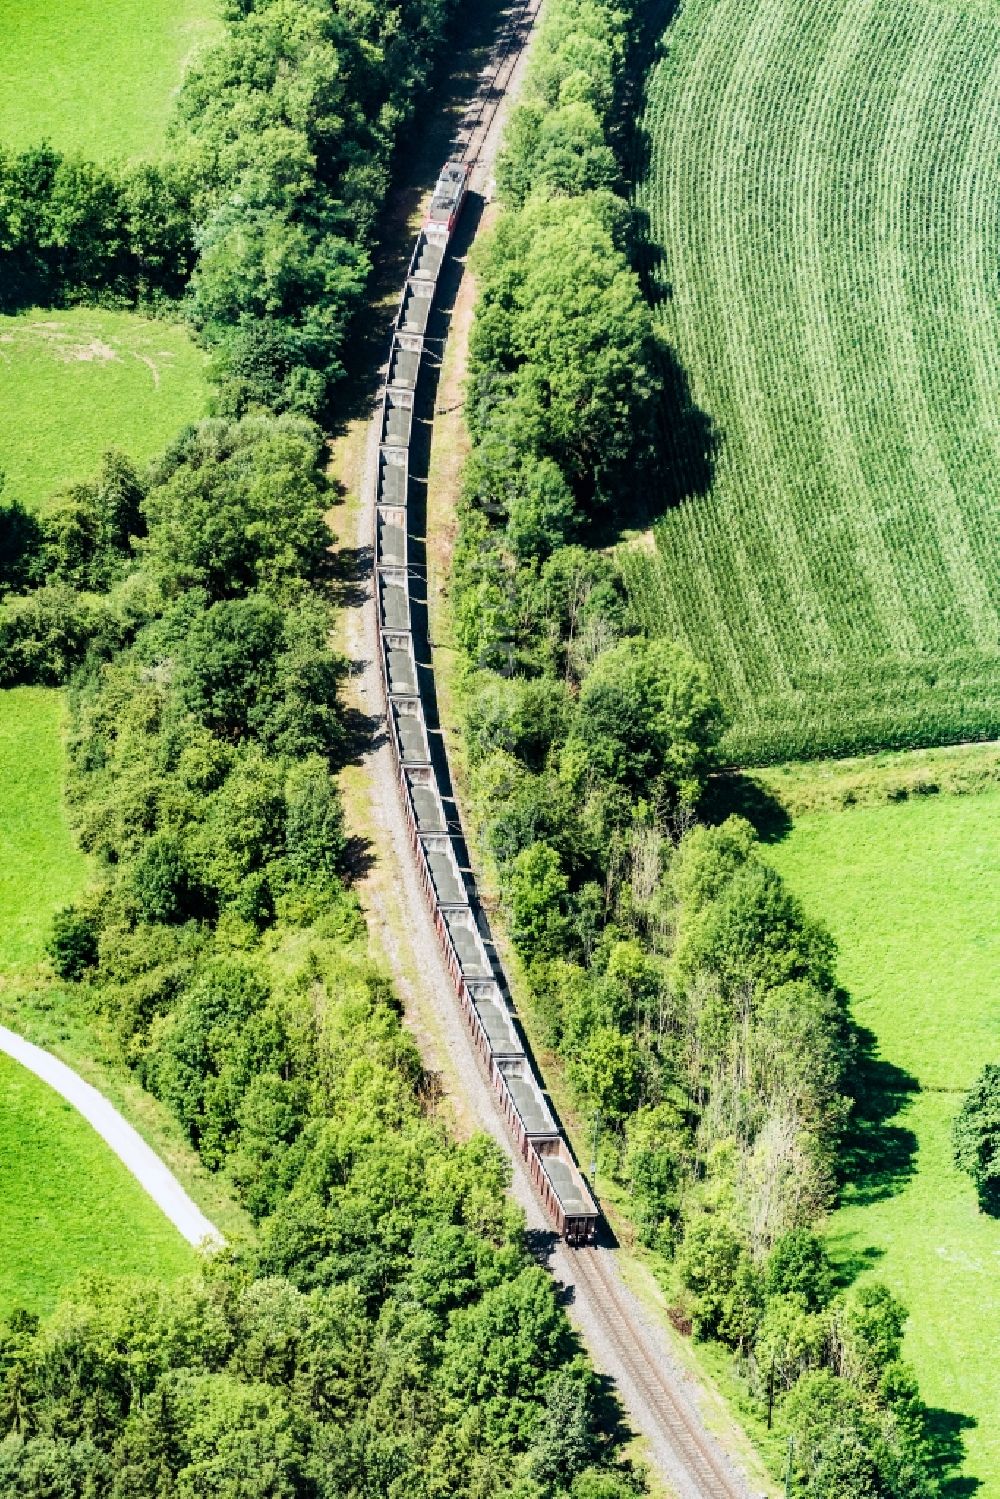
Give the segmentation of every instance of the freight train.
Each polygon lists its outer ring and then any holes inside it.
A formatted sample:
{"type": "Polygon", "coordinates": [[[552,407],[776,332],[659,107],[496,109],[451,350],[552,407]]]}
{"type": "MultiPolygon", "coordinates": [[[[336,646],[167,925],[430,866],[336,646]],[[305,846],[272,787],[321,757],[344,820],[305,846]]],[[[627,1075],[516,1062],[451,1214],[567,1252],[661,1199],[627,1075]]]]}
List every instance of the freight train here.
{"type": "Polygon", "coordinates": [[[388,727],[401,799],[419,876],[456,994],[486,1076],[497,1095],[518,1152],[524,1160],[544,1206],[563,1238],[575,1247],[595,1240],[600,1213],[547,1103],[511,1009],[503,969],[488,937],[488,928],[471,873],[463,864],[464,841],[455,815],[448,816],[438,771],[432,758],[414,648],[407,541],[410,435],[427,325],[445,255],[468,188],[470,169],[465,162],[448,161],[442,170],[412,254],[393,330],[388,376],[380,411],[375,517],[375,577],[380,661],[388,727]]]}

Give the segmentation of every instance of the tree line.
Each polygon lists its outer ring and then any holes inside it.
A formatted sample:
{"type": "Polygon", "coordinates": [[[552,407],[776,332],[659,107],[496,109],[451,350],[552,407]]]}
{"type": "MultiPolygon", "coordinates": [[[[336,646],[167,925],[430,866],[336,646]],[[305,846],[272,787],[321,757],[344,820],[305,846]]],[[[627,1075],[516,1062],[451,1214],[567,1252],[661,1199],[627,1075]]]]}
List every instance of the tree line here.
{"type": "Polygon", "coordinates": [[[500,1149],[480,1137],[458,1145],[447,1134],[394,994],[368,955],[365,927],[344,875],[345,830],[334,774],[345,754],[344,663],[331,653],[326,510],[332,501],[319,429],[297,416],[209,419],[185,431],[147,474],[112,456],[92,483],[75,487],[42,523],[7,511],[8,549],[1,631],[5,679],[70,677],[70,808],[79,840],[100,871],[93,890],[55,918],[49,946],[52,966],[153,1093],[173,1111],[204,1163],[227,1176],[258,1230],[179,1287],[95,1279],[67,1295],[49,1319],[17,1313],[0,1326],[0,1490],[27,1499],[338,1499],[514,1493],[522,1499],[633,1499],[642,1481],[621,1459],[602,1390],[576,1344],[550,1278],[528,1252],[522,1215],[508,1201],[509,1166],[500,1149]]]}
{"type": "Polygon", "coordinates": [[[454,1142],[386,979],[369,957],[363,919],[350,888],[347,839],[336,777],[349,749],[343,662],[332,650],[330,490],[322,430],[311,420],[339,375],[344,326],[360,297],[394,143],[445,34],[451,6],[420,0],[385,7],[243,0],[229,8],[224,41],[185,80],[166,166],[99,169],[42,149],[0,159],[0,242],[12,301],[176,298],[214,351],[217,415],[185,429],[148,470],[110,453],[93,479],[61,492],[43,517],[0,504],[0,683],[67,684],[70,707],[68,804],[76,833],[97,870],[93,889],[55,917],[49,943],[53,1003],[79,1006],[245,1204],[256,1230],[178,1286],[93,1279],[66,1294],[51,1317],[18,1312],[0,1324],[0,1491],[34,1499],[433,1499],[513,1494],[519,1499],[636,1499],[643,1475],[623,1458],[615,1409],[574,1338],[550,1277],[532,1255],[502,1152],[481,1137],[454,1142]]]}
{"type": "Polygon", "coordinates": [[[102,165],[43,146],[19,152],[0,149],[0,309],[97,301],[163,307],[185,316],[214,358],[219,414],[238,416],[253,408],[321,415],[344,374],[343,349],[348,325],[363,303],[377,219],[388,188],[393,152],[442,49],[456,0],[399,0],[395,3],[334,6],[327,0],[242,0],[228,8],[224,37],[189,69],[181,86],[162,163],[144,165],[102,165]]]}
{"type": "Polygon", "coordinates": [[[497,176],[506,211],[476,261],[480,299],[470,347],[468,414],[473,446],[465,476],[450,598],[462,665],[463,736],[481,842],[495,870],[543,1046],[559,1056],[578,1111],[600,1135],[602,1164],[625,1189],[640,1240],[673,1264],[681,1311],[698,1335],[731,1347],[751,1398],[792,1437],[792,1491],[820,1499],[931,1495],[936,1489],[928,1424],[912,1372],[900,1356],[905,1309],[878,1283],[841,1287],[821,1239],[822,1215],[835,1204],[856,1045],[829,935],[808,918],[761,853],[753,828],[740,818],[705,826],[698,814],[724,723],[707,671],[678,644],[637,636],[606,539],[628,516],[649,471],[660,378],[656,331],[630,262],[634,231],[615,150],[620,94],[638,12],[598,0],[549,0],[497,176]]]}

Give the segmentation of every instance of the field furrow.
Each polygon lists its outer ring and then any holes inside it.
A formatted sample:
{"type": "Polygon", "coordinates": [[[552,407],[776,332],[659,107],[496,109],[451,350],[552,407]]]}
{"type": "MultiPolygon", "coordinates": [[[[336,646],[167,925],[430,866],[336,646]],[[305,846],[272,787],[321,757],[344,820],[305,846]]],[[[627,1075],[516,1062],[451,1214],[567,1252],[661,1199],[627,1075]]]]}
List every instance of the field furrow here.
{"type": "Polygon", "coordinates": [[[682,637],[710,665],[733,719],[726,754],[747,762],[1000,735],[1000,574],[997,563],[1000,426],[1000,175],[1000,29],[995,8],[976,0],[763,0],[751,8],[732,0],[687,0],[671,26],[647,89],[645,173],[636,193],[649,225],[648,279],[661,327],[686,380],[698,421],[678,409],[665,424],[662,465],[665,511],[655,527],[655,546],[632,548],[623,564],[636,616],[646,628],[682,637]],[[706,480],[705,423],[713,434],[706,480]]]}

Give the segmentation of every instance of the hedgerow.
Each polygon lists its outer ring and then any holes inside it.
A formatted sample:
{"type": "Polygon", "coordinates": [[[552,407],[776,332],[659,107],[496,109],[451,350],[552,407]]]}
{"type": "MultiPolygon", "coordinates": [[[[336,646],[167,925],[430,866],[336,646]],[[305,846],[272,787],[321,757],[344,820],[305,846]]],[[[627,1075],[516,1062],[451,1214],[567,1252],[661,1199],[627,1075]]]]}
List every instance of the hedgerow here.
{"type": "MultiPolygon", "coordinates": [[[[345,665],[332,651],[326,444],[312,420],[339,374],[344,327],[360,296],[393,145],[442,36],[450,7],[431,3],[377,9],[263,1],[230,7],[226,38],[184,84],[169,167],[189,193],[198,261],[185,300],[215,359],[220,415],[186,429],[147,472],[112,454],[93,481],[69,489],[40,521],[13,504],[0,511],[0,681],[68,681],[71,710],[68,807],[97,873],[92,891],[54,921],[50,960],[76,1005],[176,1117],[205,1165],[224,1174],[257,1225],[253,1241],[234,1246],[181,1288],[93,1281],[67,1297],[47,1322],[19,1313],[0,1326],[0,1490],[15,1497],[315,1499],[513,1495],[520,1499],[636,1499],[643,1480],[622,1458],[604,1394],[576,1344],[548,1273],[530,1256],[502,1151],[480,1137],[458,1145],[447,1134],[394,994],[367,954],[366,930],[348,883],[348,846],[336,776],[348,751],[348,720],[340,694],[345,665]]],[[[150,294],[97,230],[79,243],[87,277],[43,233],[22,242],[22,292],[61,298],[150,294]]],[[[54,182],[90,181],[114,207],[124,178],[91,174],[48,158],[54,182]]],[[[58,206],[78,228],[91,211],[70,189],[58,206]]],[[[55,210],[56,190],[34,205],[36,226],[55,210]]]]}
{"type": "Polygon", "coordinates": [[[714,677],[679,642],[640,634],[635,587],[626,599],[620,566],[601,546],[636,508],[636,489],[655,482],[653,455],[666,359],[628,257],[636,238],[612,147],[624,133],[616,115],[639,13],[592,0],[550,0],[497,176],[506,209],[477,263],[480,299],[470,347],[468,421],[471,438],[452,579],[451,611],[464,659],[461,687],[466,755],[481,840],[498,878],[509,932],[523,965],[539,1041],[562,1060],[571,1099],[601,1140],[602,1164],[624,1189],[639,1239],[672,1265],[680,1318],[733,1350],[753,1401],[776,1415],[794,1441],[797,1492],[814,1495],[930,1495],[928,1428],[911,1373],[900,1357],[904,1311],[884,1288],[838,1288],[818,1230],[836,1198],[857,1041],[835,973],[833,941],[807,917],[759,852],[751,826],[734,817],[713,828],[698,824],[699,803],[727,731],[714,677]]]}
{"type": "Polygon", "coordinates": [[[99,165],[43,147],[0,155],[0,308],[106,301],[159,305],[188,317],[202,342],[214,353],[218,410],[237,417],[252,408],[323,415],[344,372],[343,349],[348,327],[364,300],[377,219],[388,189],[393,152],[440,52],[457,0],[410,0],[399,4],[338,9],[325,0],[251,0],[229,7],[223,39],[195,62],[182,83],[163,163],[139,166],[99,165]]]}

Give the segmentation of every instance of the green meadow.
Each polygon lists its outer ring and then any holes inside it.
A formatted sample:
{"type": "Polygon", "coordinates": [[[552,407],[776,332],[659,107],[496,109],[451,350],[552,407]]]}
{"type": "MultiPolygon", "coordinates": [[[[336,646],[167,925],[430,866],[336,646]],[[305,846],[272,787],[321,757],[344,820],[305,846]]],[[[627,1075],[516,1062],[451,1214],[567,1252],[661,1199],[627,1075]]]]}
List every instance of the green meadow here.
{"type": "MultiPolygon", "coordinates": [[[[0,1054],[0,1316],[20,1305],[40,1313],[52,1305],[60,1290],[87,1272],[173,1276],[194,1268],[194,1254],[105,1143],[70,1105],[15,1061],[0,1054]]],[[[52,912],[79,895],[87,879],[87,863],[72,839],[64,803],[63,695],[53,690],[20,687],[0,693],[0,988],[9,992],[41,958],[52,912]]]]}
{"type": "Polygon", "coordinates": [[[208,397],[204,357],[181,326],[126,313],[77,308],[67,311],[36,310],[0,319],[0,470],[5,475],[5,499],[17,499],[34,509],[43,509],[56,488],[91,476],[106,449],[113,446],[140,462],[159,453],[183,425],[206,414],[208,397]]]}
{"type": "Polygon", "coordinates": [[[919,798],[905,803],[803,815],[771,853],[774,862],[811,913],[830,926],[840,949],[839,973],[852,998],[854,1018],[874,1036],[867,1121],[856,1142],[852,1179],[830,1226],[830,1244],[839,1259],[885,1281],[910,1308],[905,1349],[941,1432],[954,1431],[966,1445],[965,1477],[979,1480],[978,1499],[1000,1499],[1000,1394],[996,1358],[1000,1342],[1000,1222],[979,1213],[972,1183],[951,1164],[950,1128],[963,1093],[986,1061],[1000,1059],[1000,930],[996,917],[1000,874],[1000,789],[974,795],[919,798]]]}
{"type": "Polygon", "coordinates": [[[0,973],[8,976],[39,961],[53,911],[77,898],[87,879],[87,863],[72,838],[63,796],[64,752],[62,736],[64,701],[61,694],[53,690],[25,686],[0,692],[0,922],[0,973]]]}
{"type": "Polygon", "coordinates": [[[57,5],[31,0],[0,0],[0,144],[23,148],[44,140],[56,147],[99,159],[153,157],[160,151],[176,89],[191,58],[218,34],[218,5],[209,0],[62,0],[57,5]]]}
{"type": "Polygon", "coordinates": [[[13,1059],[0,1056],[0,1316],[20,1306],[41,1314],[52,1306],[61,1292],[87,1273],[175,1277],[194,1270],[197,1256],[88,1123],[67,1102],[13,1059]]]}

